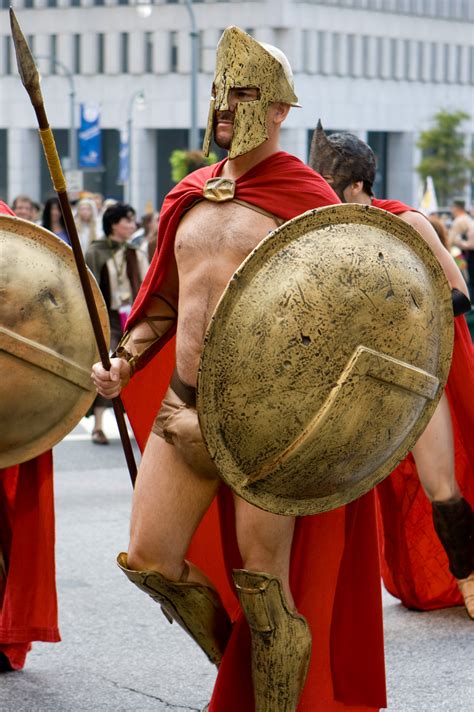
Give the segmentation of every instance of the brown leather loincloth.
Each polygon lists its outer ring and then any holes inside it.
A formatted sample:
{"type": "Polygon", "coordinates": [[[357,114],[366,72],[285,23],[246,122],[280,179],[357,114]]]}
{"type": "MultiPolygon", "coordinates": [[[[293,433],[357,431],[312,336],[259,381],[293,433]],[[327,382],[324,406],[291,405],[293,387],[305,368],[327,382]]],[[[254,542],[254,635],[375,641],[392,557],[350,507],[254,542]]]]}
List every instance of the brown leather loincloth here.
{"type": "Polygon", "coordinates": [[[218,471],[205,446],[200,428],[195,404],[196,398],[196,393],[194,388],[183,383],[175,372],[172,377],[170,385],[162,401],[161,406],[152,427],[152,432],[161,437],[167,442],[175,446],[186,463],[198,474],[207,477],[218,478],[218,471]]]}

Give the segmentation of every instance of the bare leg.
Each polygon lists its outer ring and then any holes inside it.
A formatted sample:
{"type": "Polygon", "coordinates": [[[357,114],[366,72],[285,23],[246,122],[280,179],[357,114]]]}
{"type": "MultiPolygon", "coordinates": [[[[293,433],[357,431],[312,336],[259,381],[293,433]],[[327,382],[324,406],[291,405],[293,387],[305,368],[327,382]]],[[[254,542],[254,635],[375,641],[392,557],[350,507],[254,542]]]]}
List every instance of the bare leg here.
{"type": "Polygon", "coordinates": [[[436,410],[426,429],[412,451],[416,463],[420,481],[428,497],[432,503],[434,527],[448,556],[451,572],[456,576],[469,616],[474,618],[474,577],[473,570],[474,554],[473,550],[474,524],[472,511],[468,503],[462,499],[455,477],[454,442],[448,401],[444,393],[436,410]]]}
{"type": "Polygon", "coordinates": [[[244,569],[234,570],[234,578],[241,605],[250,627],[252,643],[252,679],[256,712],[295,712],[305,681],[311,655],[311,632],[306,620],[296,612],[289,584],[289,574],[291,550],[295,521],[293,517],[286,517],[265,512],[235,497],[237,536],[244,569]]]}
{"type": "Polygon", "coordinates": [[[423,433],[412,450],[421,484],[430,501],[443,501],[461,496],[455,477],[454,448],[452,426],[449,406],[446,395],[443,394],[434,414],[423,433]]]}
{"type": "Polygon", "coordinates": [[[236,525],[238,545],[245,569],[263,572],[276,576],[280,579],[286,598],[289,607],[294,610],[295,607],[289,584],[289,573],[291,549],[295,523],[295,518],[270,513],[260,509],[235,496],[236,525]]]}
{"type": "Polygon", "coordinates": [[[168,620],[178,622],[203,650],[211,662],[219,665],[231,632],[231,623],[218,594],[212,584],[202,572],[184,558],[193,534],[216,493],[221,481],[216,477],[199,475],[184,461],[177,448],[152,432],[147,444],[139,470],[134,495],[129,554],[119,554],[118,564],[130,581],[153,598],[161,607],[168,620]]]}
{"type": "MultiPolygon", "coordinates": [[[[151,433],[140,465],[134,492],[131,525],[131,536],[128,557],[129,567],[139,570],[156,570],[171,580],[178,581],[183,574],[184,558],[194,532],[217,492],[220,480],[197,475],[184,461],[175,447],[155,434],[151,433]]],[[[191,565],[188,580],[212,586],[208,579],[195,567],[191,565]]]]}

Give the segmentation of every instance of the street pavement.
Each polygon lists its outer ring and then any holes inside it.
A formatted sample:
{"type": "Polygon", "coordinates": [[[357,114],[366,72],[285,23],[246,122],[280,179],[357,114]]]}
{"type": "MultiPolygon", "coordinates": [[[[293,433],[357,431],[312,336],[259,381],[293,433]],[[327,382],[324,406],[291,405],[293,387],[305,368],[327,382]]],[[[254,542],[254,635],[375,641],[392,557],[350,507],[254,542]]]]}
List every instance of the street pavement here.
{"type": "MultiPolygon", "coordinates": [[[[91,444],[89,434],[91,423],[85,420],[55,449],[56,533],[57,577],[62,642],[58,644],[35,643],[23,671],[0,675],[0,712],[133,712],[197,711],[202,709],[210,697],[215,675],[213,667],[176,624],[170,625],[162,615],[157,605],[128,582],[115,565],[115,554],[127,548],[131,487],[114,424],[107,413],[106,431],[112,438],[109,447],[91,444]]],[[[384,615],[389,712],[474,712],[474,626],[461,607],[426,613],[408,611],[384,592],[384,615]]]]}

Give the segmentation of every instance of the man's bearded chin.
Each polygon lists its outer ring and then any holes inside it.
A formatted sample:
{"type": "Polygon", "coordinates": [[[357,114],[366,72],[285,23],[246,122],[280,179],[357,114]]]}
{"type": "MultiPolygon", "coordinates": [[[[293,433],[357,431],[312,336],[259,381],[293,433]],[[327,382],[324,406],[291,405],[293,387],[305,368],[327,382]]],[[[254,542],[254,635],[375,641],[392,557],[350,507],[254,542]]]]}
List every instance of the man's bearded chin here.
{"type": "Polygon", "coordinates": [[[225,150],[230,149],[232,141],[233,135],[233,130],[231,134],[221,138],[218,137],[217,132],[217,124],[219,119],[222,121],[229,121],[233,122],[234,118],[233,114],[229,112],[216,112],[214,119],[214,126],[213,128],[214,140],[217,146],[225,150]]]}

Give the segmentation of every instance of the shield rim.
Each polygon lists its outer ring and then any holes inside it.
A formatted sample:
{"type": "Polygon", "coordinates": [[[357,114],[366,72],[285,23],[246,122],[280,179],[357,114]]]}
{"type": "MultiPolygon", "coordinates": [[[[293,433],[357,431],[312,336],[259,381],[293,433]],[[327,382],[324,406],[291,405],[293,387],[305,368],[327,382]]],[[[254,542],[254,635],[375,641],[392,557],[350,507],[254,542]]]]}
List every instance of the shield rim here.
{"type": "MultiPolygon", "coordinates": [[[[26,444],[0,453],[0,469],[20,464],[40,455],[56,445],[75,427],[88,411],[96,396],[96,392],[91,383],[91,389],[80,396],[74,406],[58,424],[46,433],[26,444]]],[[[70,268],[72,273],[79,278],[72,248],[57,236],[45,228],[22,218],[1,214],[0,219],[0,231],[7,231],[24,239],[39,241],[46,247],[53,246],[55,252],[70,268]]],[[[110,340],[110,330],[108,314],[104,299],[93,273],[88,269],[89,276],[105,339],[108,345],[110,340]]],[[[84,298],[84,314],[87,315],[87,306],[84,298]]],[[[98,351],[96,347],[96,356],[98,359],[98,351]]]]}
{"type": "Polygon", "coordinates": [[[432,416],[444,390],[449,373],[453,348],[454,326],[450,288],[440,264],[429,246],[415,229],[400,218],[382,209],[366,205],[344,203],[312,209],[281,225],[264,238],[239,266],[224,291],[213,313],[206,332],[198,371],[197,392],[197,412],[204,442],[219,471],[221,478],[238,496],[261,509],[279,514],[295,516],[311,515],[331,510],[349,503],[364,495],[388,476],[410,451],[419,438],[432,416]],[[248,487],[243,487],[237,480],[245,477],[235,465],[232,457],[223,446],[218,436],[220,431],[216,408],[202,409],[201,404],[207,402],[212,391],[206,383],[207,375],[213,369],[206,366],[213,360],[213,347],[219,338],[219,325],[225,323],[226,315],[232,311],[234,303],[241,295],[239,284],[241,280],[249,281],[253,272],[258,270],[263,256],[272,256],[297,236],[306,234],[301,229],[309,219],[318,216],[311,229],[322,229],[337,224],[355,223],[385,229],[413,249],[430,267],[434,279],[439,286],[441,319],[448,326],[441,334],[439,358],[439,385],[437,394],[432,401],[426,401],[421,417],[394,453],[368,477],[344,493],[335,493],[324,498],[302,500],[277,496],[267,492],[264,496],[248,487]],[[397,232],[390,230],[390,226],[396,226],[397,232]]]}

